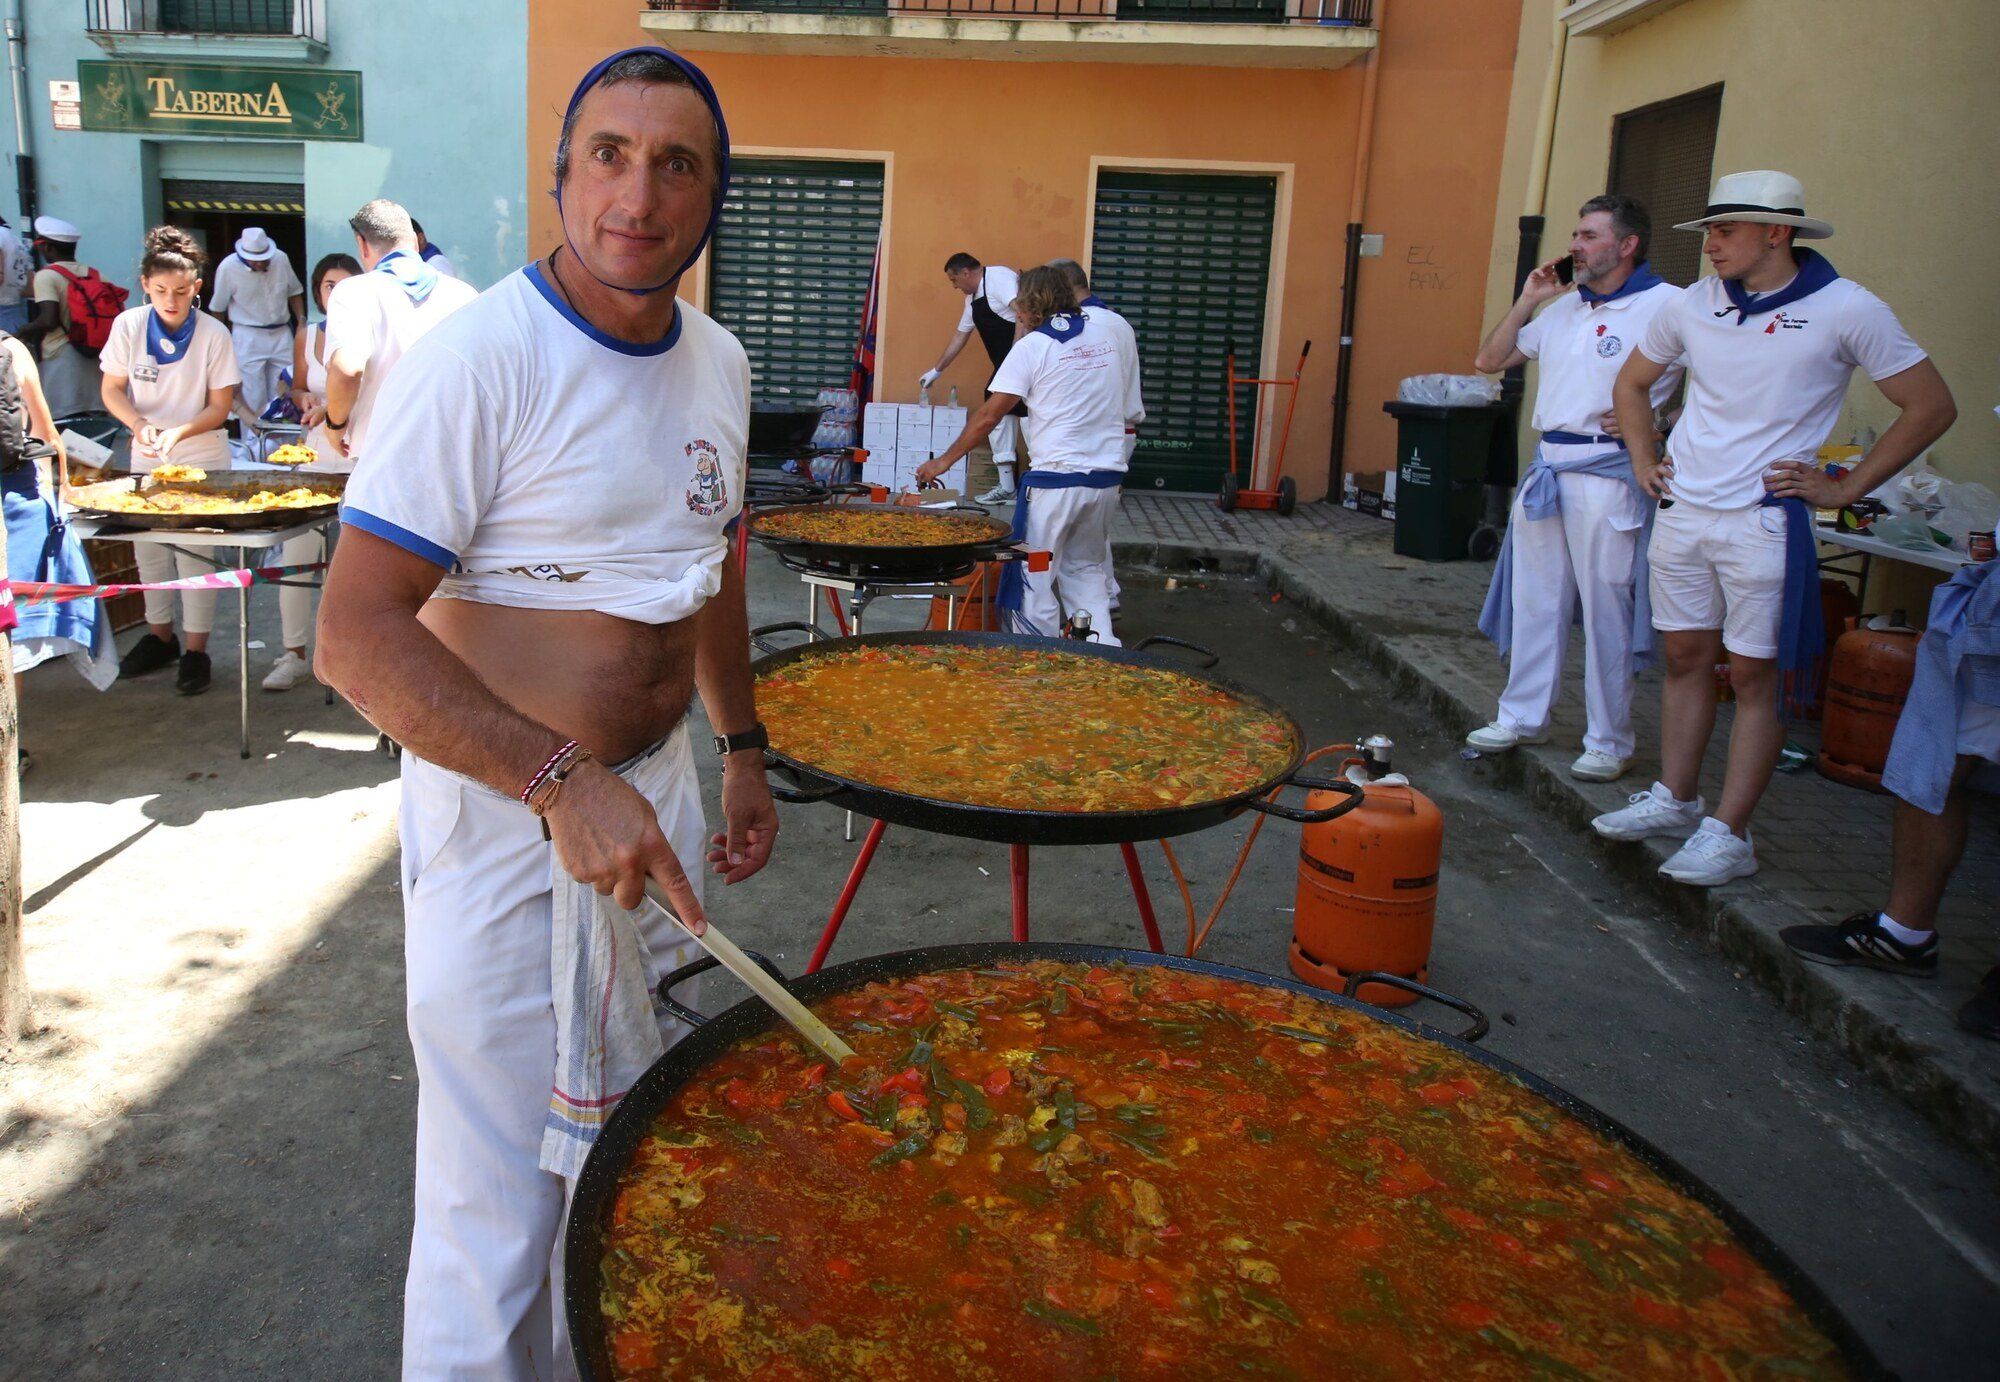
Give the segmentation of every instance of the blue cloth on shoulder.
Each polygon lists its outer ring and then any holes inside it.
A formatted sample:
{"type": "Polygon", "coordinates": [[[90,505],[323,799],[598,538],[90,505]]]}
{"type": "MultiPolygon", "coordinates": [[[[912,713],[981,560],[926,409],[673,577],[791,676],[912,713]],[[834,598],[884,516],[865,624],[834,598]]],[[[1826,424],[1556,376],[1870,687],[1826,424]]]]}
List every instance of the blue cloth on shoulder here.
{"type": "Polygon", "coordinates": [[[2000,708],[2000,578],[2000,560],[1968,564],[1934,591],[1927,628],[1918,644],[1915,676],[1894,736],[1882,777],[1884,789],[1931,815],[1941,813],[1949,795],[1957,758],[1956,743],[1962,708],[1969,702],[2000,708]]]}
{"type": "Polygon", "coordinates": [[[403,251],[397,250],[385,255],[378,263],[375,271],[385,273],[395,280],[414,304],[421,305],[436,287],[441,277],[440,273],[422,260],[403,251]]]}
{"type": "MultiPolygon", "coordinates": [[[[1031,493],[1035,490],[1078,488],[1103,489],[1115,488],[1124,482],[1127,472],[1115,470],[1098,470],[1086,472],[1056,472],[1030,469],[1020,482],[1009,537],[1010,542],[1017,543],[1025,539],[1031,493]]],[[[996,603],[1000,609],[1009,613],[1019,613],[1026,588],[1024,563],[1017,560],[1004,563],[996,603]]]]}
{"type": "MultiPolygon", "coordinates": [[[[1518,493],[1523,521],[1543,521],[1561,517],[1559,473],[1581,473],[1622,480],[1638,490],[1628,453],[1623,448],[1555,459],[1545,444],[1537,449],[1536,459],[1523,476],[1518,493]]],[[[1477,625],[1482,633],[1496,644],[1500,656],[1510,655],[1513,640],[1512,569],[1514,532],[1511,525],[1495,564],[1494,574],[1477,625]]],[[[1634,571],[1632,642],[1634,672],[1650,665],[1653,658],[1648,555],[1653,508],[1652,502],[1641,492],[1647,518],[1638,535],[1634,571]]],[[[1580,595],[1572,612],[1572,622],[1581,623],[1582,612],[1580,595]]]]}

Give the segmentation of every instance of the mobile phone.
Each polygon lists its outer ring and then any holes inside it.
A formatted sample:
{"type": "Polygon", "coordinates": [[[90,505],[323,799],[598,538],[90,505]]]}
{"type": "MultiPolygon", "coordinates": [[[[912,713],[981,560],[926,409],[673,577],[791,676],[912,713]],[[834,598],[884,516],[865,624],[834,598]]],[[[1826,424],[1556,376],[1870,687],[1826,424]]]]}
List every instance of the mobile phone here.
{"type": "Polygon", "coordinates": [[[1574,282],[1574,262],[1571,256],[1566,255],[1553,262],[1552,266],[1557,280],[1566,287],[1574,282]]]}

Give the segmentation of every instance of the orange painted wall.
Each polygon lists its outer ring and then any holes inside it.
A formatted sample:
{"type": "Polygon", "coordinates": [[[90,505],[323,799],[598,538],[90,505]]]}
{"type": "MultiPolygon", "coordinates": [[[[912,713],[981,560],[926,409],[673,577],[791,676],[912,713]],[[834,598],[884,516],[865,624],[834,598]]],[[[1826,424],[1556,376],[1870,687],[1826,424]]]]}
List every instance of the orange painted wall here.
{"type": "MultiPolygon", "coordinates": [[[[1275,321],[1267,324],[1267,360],[1288,372],[1303,339],[1314,340],[1286,464],[1305,499],[1326,493],[1341,263],[1362,79],[1360,65],[1329,73],[1249,69],[699,53],[689,50],[717,85],[738,149],[885,155],[890,168],[877,396],[907,402],[953,330],[963,301],[940,272],[945,257],[964,248],[986,261],[1024,267],[1063,255],[1088,261],[1092,158],[1124,168],[1189,162],[1188,170],[1281,169],[1280,292],[1275,321]]],[[[1348,469],[1368,473],[1393,465],[1393,426],[1379,408],[1404,374],[1469,369],[1478,334],[1518,19],[1518,0],[1394,0],[1387,7],[1367,229],[1385,234],[1385,256],[1362,261],[1348,469]]],[[[531,0],[528,66],[529,168],[547,169],[569,91],[580,74],[609,50],[647,40],[633,8],[576,0],[531,0]]],[[[989,367],[974,341],[942,382],[975,399],[989,367]]],[[[539,198],[531,207],[530,249],[545,254],[558,235],[552,203],[539,198]]]]}

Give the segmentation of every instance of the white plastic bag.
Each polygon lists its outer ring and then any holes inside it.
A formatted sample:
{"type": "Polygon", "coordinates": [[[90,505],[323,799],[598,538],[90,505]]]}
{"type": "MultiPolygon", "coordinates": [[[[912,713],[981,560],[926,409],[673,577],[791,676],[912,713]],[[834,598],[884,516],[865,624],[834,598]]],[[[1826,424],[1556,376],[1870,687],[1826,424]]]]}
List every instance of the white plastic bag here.
{"type": "Polygon", "coordinates": [[[1942,531],[1949,537],[1955,550],[1967,552],[1969,535],[1974,532],[1991,533],[2000,519],[2000,496],[1985,485],[1974,482],[1957,482],[1946,485],[1942,506],[1932,520],[1933,526],[1942,531]]]}
{"type": "Polygon", "coordinates": [[[1942,507],[1944,486],[1949,482],[1929,469],[1927,453],[1884,483],[1869,497],[1879,500],[1894,514],[1916,514],[1928,517],[1942,507]]]}
{"type": "Polygon", "coordinates": [[[1403,402],[1439,406],[1480,406],[1499,402],[1501,387],[1500,379],[1479,375],[1430,374],[1404,378],[1398,388],[1398,400],[1403,402]]]}

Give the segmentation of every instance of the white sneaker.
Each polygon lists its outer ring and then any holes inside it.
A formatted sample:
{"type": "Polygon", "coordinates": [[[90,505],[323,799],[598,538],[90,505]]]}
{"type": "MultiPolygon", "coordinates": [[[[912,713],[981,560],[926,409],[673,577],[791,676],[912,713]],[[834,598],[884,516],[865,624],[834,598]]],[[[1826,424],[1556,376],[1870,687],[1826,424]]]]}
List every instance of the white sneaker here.
{"type": "Polygon", "coordinates": [[[1002,487],[997,486],[976,498],[978,503],[992,505],[1011,502],[1016,498],[1016,491],[1011,488],[1002,487]]]}
{"type": "Polygon", "coordinates": [[[1629,760],[1593,750],[1587,750],[1572,763],[1569,769],[1571,776],[1580,780],[1596,782],[1614,782],[1625,773],[1629,766],[1629,760]]]}
{"type": "Polygon", "coordinates": [[[281,655],[261,682],[262,688],[269,692],[280,692],[289,691],[304,682],[312,679],[312,668],[308,660],[287,649],[281,655]]]}
{"type": "Polygon", "coordinates": [[[1689,803],[1678,802],[1664,784],[1656,781],[1648,791],[1632,794],[1626,807],[1595,817],[1591,827],[1603,838],[1622,841],[1634,841],[1657,835],[1679,835],[1696,827],[1705,815],[1705,801],[1700,797],[1689,803]]]}
{"type": "Polygon", "coordinates": [[[1509,751],[1521,744],[1542,744],[1548,739],[1546,731],[1530,734],[1510,730],[1496,721],[1469,733],[1463,742],[1468,746],[1486,753],[1499,753],[1509,751]]]}
{"type": "Polygon", "coordinates": [[[1674,881],[1697,886],[1712,887],[1754,875],[1759,867],[1752,842],[1738,837],[1725,823],[1707,816],[1682,847],[1660,867],[1659,873],[1674,881]]]}

